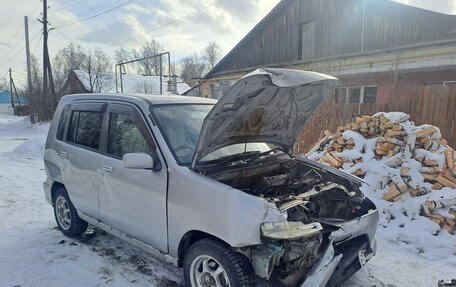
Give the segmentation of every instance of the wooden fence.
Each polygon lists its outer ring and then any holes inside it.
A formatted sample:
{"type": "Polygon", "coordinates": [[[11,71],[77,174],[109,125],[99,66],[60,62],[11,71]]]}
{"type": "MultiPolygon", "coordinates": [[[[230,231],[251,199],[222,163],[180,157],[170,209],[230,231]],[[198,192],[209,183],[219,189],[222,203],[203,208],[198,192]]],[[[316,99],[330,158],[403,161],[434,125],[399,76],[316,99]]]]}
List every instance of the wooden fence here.
{"type": "Polygon", "coordinates": [[[430,84],[422,86],[417,86],[406,88],[403,94],[395,99],[383,104],[343,104],[333,103],[332,99],[328,102],[315,114],[309,120],[298,139],[295,148],[295,153],[303,153],[322,137],[325,130],[334,132],[338,127],[354,121],[355,117],[361,115],[371,115],[377,112],[384,112],[399,111],[407,113],[411,115],[411,119],[416,125],[427,124],[431,124],[440,128],[442,135],[448,142],[451,147],[456,148],[456,83],[450,83],[430,84]]]}

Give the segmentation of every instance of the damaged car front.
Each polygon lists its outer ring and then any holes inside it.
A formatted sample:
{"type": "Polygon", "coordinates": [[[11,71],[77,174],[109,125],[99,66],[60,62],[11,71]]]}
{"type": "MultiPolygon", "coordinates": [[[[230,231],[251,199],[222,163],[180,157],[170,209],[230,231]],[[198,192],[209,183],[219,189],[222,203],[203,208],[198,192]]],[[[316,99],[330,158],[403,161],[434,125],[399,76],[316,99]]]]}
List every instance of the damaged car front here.
{"type": "Polygon", "coordinates": [[[190,169],[233,188],[265,200],[283,216],[281,220],[269,221],[265,219],[259,227],[261,244],[235,249],[249,258],[260,285],[309,286],[333,286],[347,279],[362,267],[375,254],[376,246],[374,237],[379,216],[376,207],[361,191],[362,180],[300,156],[292,156],[292,147],[308,119],[333,93],[338,83],[336,78],[316,73],[276,69],[260,69],[238,81],[205,117],[190,165],[190,169]]]}

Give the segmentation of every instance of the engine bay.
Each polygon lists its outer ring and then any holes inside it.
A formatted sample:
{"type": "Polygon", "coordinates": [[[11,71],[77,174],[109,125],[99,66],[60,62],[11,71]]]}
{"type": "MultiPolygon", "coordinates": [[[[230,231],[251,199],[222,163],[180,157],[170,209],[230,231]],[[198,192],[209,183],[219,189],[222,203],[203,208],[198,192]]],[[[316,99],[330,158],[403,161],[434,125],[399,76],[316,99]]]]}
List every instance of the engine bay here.
{"type": "MultiPolygon", "coordinates": [[[[235,165],[206,175],[212,178],[249,194],[261,197],[274,204],[282,213],[286,215],[288,227],[298,224],[302,227],[309,227],[309,233],[305,236],[298,238],[280,240],[263,233],[263,239],[264,245],[253,247],[251,256],[255,272],[265,279],[280,280],[274,284],[285,286],[295,286],[310,270],[314,263],[318,261],[322,253],[328,244],[330,233],[338,229],[338,224],[360,217],[376,207],[366,198],[359,189],[360,183],[352,180],[349,176],[345,177],[325,170],[294,158],[278,156],[254,165],[235,165]],[[265,270],[264,266],[269,266],[265,270]]],[[[276,234],[280,233],[280,229],[275,231],[273,226],[271,233],[276,234]]],[[[301,229],[300,234],[307,234],[301,229]]]]}
{"type": "Polygon", "coordinates": [[[359,189],[359,184],[353,182],[348,179],[324,171],[293,158],[283,158],[267,161],[261,164],[242,166],[227,169],[207,175],[210,177],[249,194],[261,197],[275,204],[281,212],[287,213],[289,221],[299,221],[306,223],[317,221],[336,220],[349,220],[357,217],[367,212],[368,208],[363,208],[364,196],[359,189]]]}

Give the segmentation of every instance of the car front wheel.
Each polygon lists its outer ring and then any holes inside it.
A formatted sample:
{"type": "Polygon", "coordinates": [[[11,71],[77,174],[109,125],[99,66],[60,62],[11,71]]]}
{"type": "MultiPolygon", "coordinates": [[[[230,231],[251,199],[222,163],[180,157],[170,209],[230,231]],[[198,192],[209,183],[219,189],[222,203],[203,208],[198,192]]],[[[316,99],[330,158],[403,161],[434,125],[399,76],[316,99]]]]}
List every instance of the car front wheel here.
{"type": "Polygon", "coordinates": [[[184,260],[184,268],[185,286],[198,287],[249,287],[254,286],[254,276],[252,268],[247,258],[240,254],[233,251],[223,243],[212,239],[203,239],[193,244],[189,249],[184,260]]]}
{"type": "Polygon", "coordinates": [[[88,223],[80,218],[79,217],[75,208],[69,198],[68,194],[64,188],[60,188],[55,192],[54,199],[54,213],[57,224],[61,232],[66,235],[72,237],[80,234],[86,231],[88,223]]]}

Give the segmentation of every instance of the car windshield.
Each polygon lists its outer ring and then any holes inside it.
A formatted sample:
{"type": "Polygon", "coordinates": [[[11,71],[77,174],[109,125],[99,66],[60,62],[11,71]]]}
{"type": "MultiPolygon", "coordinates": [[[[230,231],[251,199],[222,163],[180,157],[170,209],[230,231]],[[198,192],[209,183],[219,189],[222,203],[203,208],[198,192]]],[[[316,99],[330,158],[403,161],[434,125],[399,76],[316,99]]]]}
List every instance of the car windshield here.
{"type": "MultiPolygon", "coordinates": [[[[153,107],[152,112],[164,137],[168,144],[175,158],[179,164],[189,166],[191,162],[197,141],[204,119],[214,105],[202,104],[184,104],[178,105],[174,104],[172,105],[164,105],[153,107]]],[[[200,160],[200,163],[208,162],[238,154],[256,154],[268,151],[276,146],[264,143],[243,143],[241,144],[236,144],[224,147],[209,154],[200,160]]]]}

